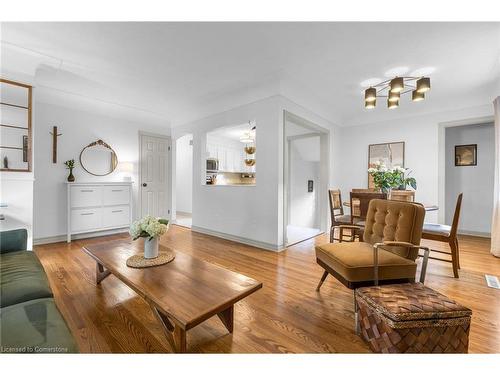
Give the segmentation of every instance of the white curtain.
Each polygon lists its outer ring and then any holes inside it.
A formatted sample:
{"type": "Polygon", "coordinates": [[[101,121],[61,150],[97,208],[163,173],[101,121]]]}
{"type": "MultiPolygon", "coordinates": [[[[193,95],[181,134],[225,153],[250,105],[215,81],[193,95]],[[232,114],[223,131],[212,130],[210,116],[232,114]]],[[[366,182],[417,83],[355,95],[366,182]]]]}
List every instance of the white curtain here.
{"type": "Polygon", "coordinates": [[[495,161],[494,184],[494,192],[493,215],[492,219],[491,242],[491,252],[495,257],[500,257],[500,97],[498,97],[494,100],[495,124],[495,161]]]}

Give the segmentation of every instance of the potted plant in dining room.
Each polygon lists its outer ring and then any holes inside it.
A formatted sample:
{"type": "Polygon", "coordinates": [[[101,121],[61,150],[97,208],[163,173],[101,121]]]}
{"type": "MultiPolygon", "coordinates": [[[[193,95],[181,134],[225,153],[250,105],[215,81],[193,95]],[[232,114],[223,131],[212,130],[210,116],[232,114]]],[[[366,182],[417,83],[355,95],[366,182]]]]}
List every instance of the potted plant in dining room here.
{"type": "Polygon", "coordinates": [[[407,169],[399,166],[389,169],[383,164],[379,162],[375,162],[373,167],[368,168],[368,173],[372,176],[375,187],[382,192],[386,193],[389,197],[392,190],[401,188],[404,190],[407,186],[411,186],[415,191],[417,187],[417,183],[415,177],[408,177],[411,172],[407,169]]]}
{"type": "Polygon", "coordinates": [[[152,259],[158,257],[159,251],[159,238],[169,230],[169,221],[161,218],[156,218],[148,215],[143,218],[132,223],[130,227],[130,234],[133,240],[137,240],[139,238],[144,238],[144,259],[152,259]]]}
{"type": "Polygon", "coordinates": [[[75,180],[75,178],[73,174],[73,170],[75,167],[75,163],[74,159],[72,159],[65,161],[64,164],[69,171],[70,171],[68,176],[67,179],[68,182],[74,182],[75,180]]]}

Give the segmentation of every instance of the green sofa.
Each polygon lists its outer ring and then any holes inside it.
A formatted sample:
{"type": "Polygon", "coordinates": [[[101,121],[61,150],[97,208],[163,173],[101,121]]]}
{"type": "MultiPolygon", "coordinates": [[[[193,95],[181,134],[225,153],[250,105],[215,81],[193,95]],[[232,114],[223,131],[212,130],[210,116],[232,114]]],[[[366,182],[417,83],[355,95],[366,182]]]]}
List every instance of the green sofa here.
{"type": "Polygon", "coordinates": [[[25,229],[0,232],[0,353],[77,353],[77,346],[67,326],[54,301],[53,295],[43,268],[35,253],[27,250],[27,232],[25,229]]]}

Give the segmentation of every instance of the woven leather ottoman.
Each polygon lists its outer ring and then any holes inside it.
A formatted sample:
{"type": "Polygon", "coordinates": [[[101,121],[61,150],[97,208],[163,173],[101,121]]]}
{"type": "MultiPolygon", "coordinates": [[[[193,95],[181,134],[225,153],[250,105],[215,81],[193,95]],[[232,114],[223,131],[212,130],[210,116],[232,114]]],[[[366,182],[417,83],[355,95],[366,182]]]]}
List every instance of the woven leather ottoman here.
{"type": "Polygon", "coordinates": [[[372,287],[358,288],[355,294],[359,326],[363,339],[367,341],[374,352],[385,353],[468,353],[468,347],[470,323],[472,311],[460,305],[441,294],[419,283],[407,283],[372,287]]]}

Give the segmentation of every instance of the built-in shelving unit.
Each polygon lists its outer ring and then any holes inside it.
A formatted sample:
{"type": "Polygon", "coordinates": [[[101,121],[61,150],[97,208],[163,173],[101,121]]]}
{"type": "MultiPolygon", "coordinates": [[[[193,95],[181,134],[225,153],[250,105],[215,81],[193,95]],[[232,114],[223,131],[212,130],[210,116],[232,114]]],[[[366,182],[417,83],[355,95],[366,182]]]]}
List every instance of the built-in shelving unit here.
{"type": "Polygon", "coordinates": [[[6,79],[0,77],[0,170],[12,172],[31,172],[32,168],[32,86],[6,79]]]}

